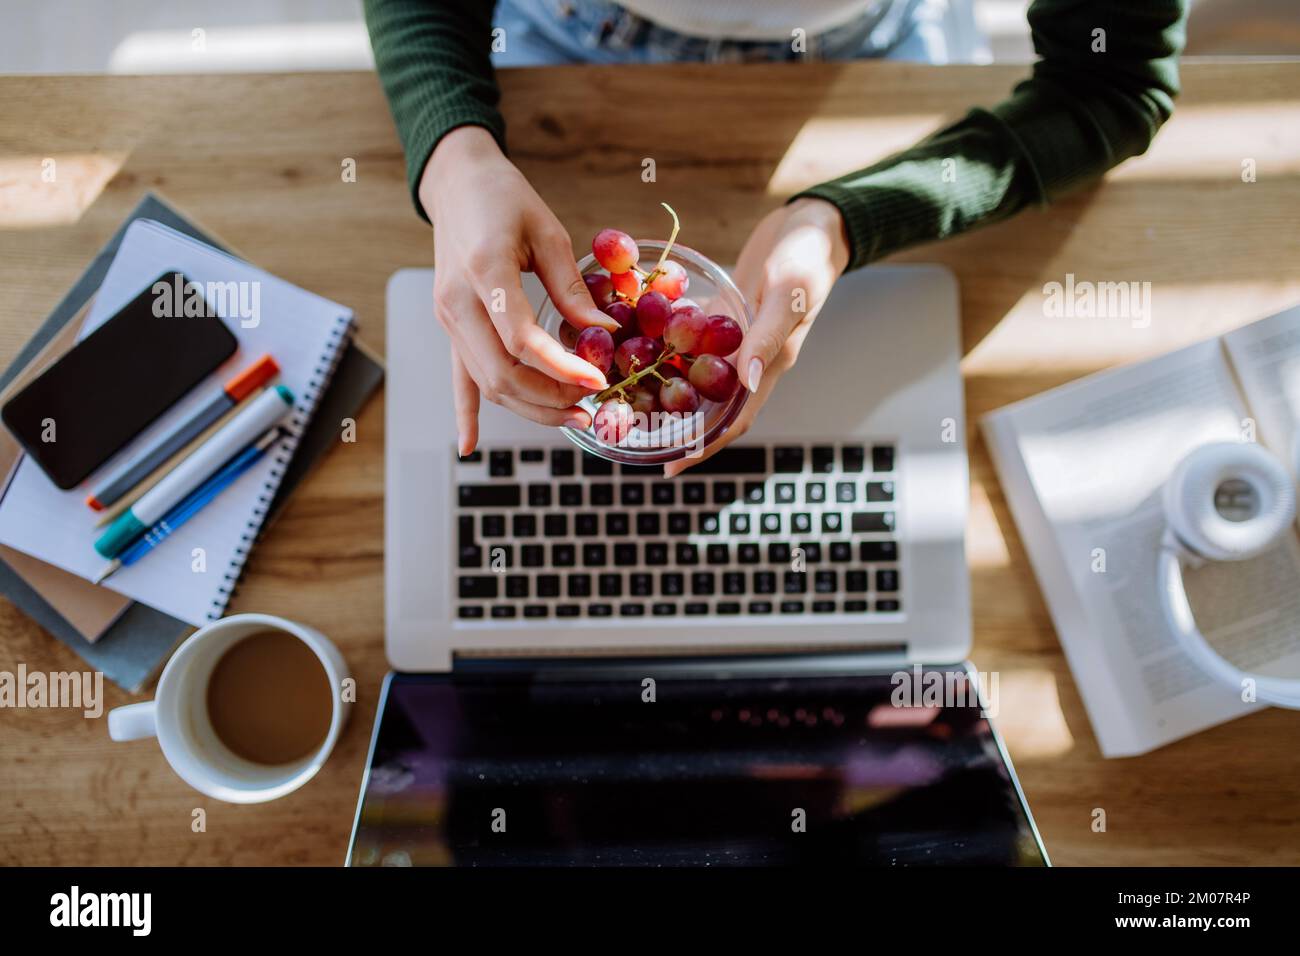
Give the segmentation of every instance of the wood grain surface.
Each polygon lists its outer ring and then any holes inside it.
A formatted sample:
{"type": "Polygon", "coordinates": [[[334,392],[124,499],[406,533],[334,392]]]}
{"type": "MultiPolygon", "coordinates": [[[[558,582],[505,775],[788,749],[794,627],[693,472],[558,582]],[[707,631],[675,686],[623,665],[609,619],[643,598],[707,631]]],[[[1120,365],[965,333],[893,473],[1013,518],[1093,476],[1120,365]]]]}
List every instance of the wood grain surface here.
{"type": "MultiPolygon", "coordinates": [[[[1300,862],[1298,714],[1269,709],[1136,759],[1103,761],[975,424],[983,412],[1094,370],[1161,353],[1300,301],[1300,65],[1292,63],[1186,63],[1180,108],[1149,154],[1124,166],[1098,188],[943,245],[916,249],[899,259],[944,262],[960,278],[972,505],[967,546],[972,575],[976,666],[1002,675],[999,721],[1049,849],[1058,864],[1276,864],[1300,862]],[[1152,282],[1152,324],[1044,317],[1042,287],[1069,273],[1080,279],[1152,282]],[[1106,810],[1106,832],[1091,828],[1096,807],[1106,810]],[[1253,163],[1255,182],[1243,182],[1243,163],[1253,163]]],[[[373,74],[0,78],[0,358],[8,362],[145,190],[155,190],[265,269],[355,309],[363,342],[383,352],[385,280],[397,267],[432,264],[431,231],[411,212],[398,140],[373,74]],[[55,182],[41,181],[45,159],[55,160],[55,182]],[[346,159],[356,162],[355,183],[340,175],[346,159]]],[[[301,488],[253,555],[233,609],[275,612],[320,627],[340,645],[359,682],[359,703],[337,751],[315,782],[269,806],[237,807],[206,800],[176,778],[151,740],[112,745],[104,723],[67,710],[0,710],[0,864],[337,864],[343,860],[381,679],[384,674],[382,591],[383,396],[359,416],[357,443],[339,445],[301,488]],[[207,810],[207,832],[191,832],[192,809],[207,810]]],[[[861,63],[830,66],[571,68],[506,72],[501,78],[513,157],[581,246],[598,227],[614,224],[635,234],[663,231],[658,201],[671,201],[689,228],[688,245],[730,262],[758,217],[805,184],[867,164],[978,105],[995,103],[1025,72],[1019,67],[943,67],[861,63]],[[599,109],[601,101],[670,104],[671,122],[645,122],[645,111],[599,109]],[[644,158],[656,160],[656,182],[640,179],[644,158]]],[[[0,669],[79,670],[80,660],[7,603],[0,601],[0,669]]],[[[107,707],[139,699],[111,687],[107,707]]]]}

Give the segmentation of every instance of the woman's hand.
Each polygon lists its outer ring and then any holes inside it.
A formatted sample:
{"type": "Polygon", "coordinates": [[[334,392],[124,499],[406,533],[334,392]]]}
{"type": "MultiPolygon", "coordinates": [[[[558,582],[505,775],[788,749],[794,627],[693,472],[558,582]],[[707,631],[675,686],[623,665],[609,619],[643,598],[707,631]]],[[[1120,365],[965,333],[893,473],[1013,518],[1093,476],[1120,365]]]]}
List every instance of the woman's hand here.
{"type": "Polygon", "coordinates": [[[803,342],[834,283],[849,261],[849,250],[841,214],[835,206],[820,199],[804,198],[776,209],[759,222],[741,251],[733,278],[757,316],[739,351],[736,366],[742,385],[753,393],[725,436],[700,457],[679,460],[664,467],[667,478],[675,476],[745,434],[781,376],[794,364],[803,342]]]}
{"type": "Polygon", "coordinates": [[[570,236],[485,129],[462,126],[443,137],[426,165],[419,188],[420,201],[434,225],[435,262],[434,311],[452,341],[453,387],[461,456],[477,447],[480,396],[543,425],[589,428],[590,416],[575,405],[582,396],[607,386],[600,370],[569,352],[539,326],[522,288],[520,272],[536,272],[561,315],[579,330],[596,324],[614,332],[618,324],[596,308],[576,267],[570,236]]]}

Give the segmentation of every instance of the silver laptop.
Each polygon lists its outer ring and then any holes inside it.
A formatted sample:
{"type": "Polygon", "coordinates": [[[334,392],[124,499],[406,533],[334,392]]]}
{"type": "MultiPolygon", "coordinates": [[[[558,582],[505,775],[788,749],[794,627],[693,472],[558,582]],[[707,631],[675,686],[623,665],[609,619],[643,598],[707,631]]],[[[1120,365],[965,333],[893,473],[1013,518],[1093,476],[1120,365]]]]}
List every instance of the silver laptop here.
{"type": "MultiPolygon", "coordinates": [[[[969,590],[963,543],[968,497],[957,286],[941,266],[874,267],[846,275],[836,285],[801,353],[746,437],[675,479],[585,456],[557,430],[541,427],[485,402],[481,410],[480,449],[466,460],[458,460],[447,339],[431,312],[432,270],[403,270],[392,276],[387,289],[386,508],[386,650],[393,668],[408,672],[446,672],[459,660],[501,657],[641,656],[662,654],[867,653],[883,667],[962,661],[970,647],[969,590]]],[[[537,305],[544,293],[530,275],[526,290],[537,305]]]]}

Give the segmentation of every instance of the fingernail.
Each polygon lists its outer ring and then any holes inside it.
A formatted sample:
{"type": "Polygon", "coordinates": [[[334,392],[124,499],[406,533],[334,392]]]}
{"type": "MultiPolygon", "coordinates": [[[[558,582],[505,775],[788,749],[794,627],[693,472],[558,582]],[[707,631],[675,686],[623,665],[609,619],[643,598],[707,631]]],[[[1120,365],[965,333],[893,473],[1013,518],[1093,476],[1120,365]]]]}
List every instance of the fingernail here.
{"type": "Polygon", "coordinates": [[[577,430],[586,430],[588,425],[581,417],[573,416],[565,420],[564,427],[566,427],[577,430]]]}
{"type": "Polygon", "coordinates": [[[755,357],[751,359],[748,371],[748,387],[751,392],[756,393],[759,387],[763,371],[763,363],[760,358],[755,357]]]}

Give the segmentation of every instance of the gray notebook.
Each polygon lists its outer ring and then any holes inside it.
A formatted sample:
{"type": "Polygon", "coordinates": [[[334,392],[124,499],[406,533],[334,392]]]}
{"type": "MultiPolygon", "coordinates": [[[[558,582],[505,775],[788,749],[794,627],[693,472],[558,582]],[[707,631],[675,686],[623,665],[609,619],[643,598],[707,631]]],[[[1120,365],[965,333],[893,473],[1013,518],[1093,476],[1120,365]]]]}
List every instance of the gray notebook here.
{"type": "MultiPolygon", "coordinates": [[[[75,651],[90,665],[127,690],[138,691],[160,667],[180,639],[191,629],[185,622],[135,602],[93,643],[86,641],[71,624],[12,569],[0,559],[0,593],[75,651]]],[[[383,380],[383,369],[354,345],[348,344],[284,474],[269,510],[268,522],[274,518],[289,495],[316,461],[337,442],[337,421],[354,416],[383,380]]],[[[130,223],[141,218],[156,220],[226,252],[225,248],[152,193],[146,195],[0,377],[2,390],[67,322],[73,319],[101,284],[130,223]]]]}

